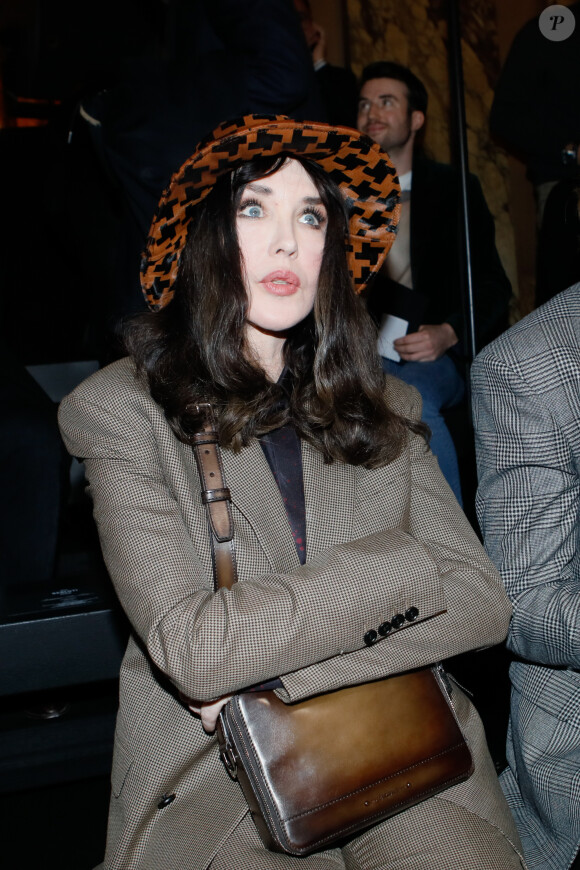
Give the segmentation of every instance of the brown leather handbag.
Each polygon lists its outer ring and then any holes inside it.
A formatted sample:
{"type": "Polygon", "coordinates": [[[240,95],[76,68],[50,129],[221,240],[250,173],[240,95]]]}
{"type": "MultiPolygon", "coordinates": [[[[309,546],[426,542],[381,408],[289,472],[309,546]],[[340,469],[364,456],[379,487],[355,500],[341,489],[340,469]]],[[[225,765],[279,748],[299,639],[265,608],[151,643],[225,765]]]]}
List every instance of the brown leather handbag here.
{"type": "MultiPolygon", "coordinates": [[[[474,763],[450,701],[451,685],[441,665],[434,666],[322,694],[285,705],[272,690],[236,694],[221,711],[217,729],[221,757],[230,775],[240,783],[259,834],[267,848],[299,857],[340,843],[344,839],[470,777],[474,763]]],[[[216,588],[231,587],[236,579],[230,494],[224,484],[222,464],[210,406],[202,406],[206,413],[206,427],[196,435],[194,450],[202,483],[202,499],[207,506],[214,557],[216,588]]]]}

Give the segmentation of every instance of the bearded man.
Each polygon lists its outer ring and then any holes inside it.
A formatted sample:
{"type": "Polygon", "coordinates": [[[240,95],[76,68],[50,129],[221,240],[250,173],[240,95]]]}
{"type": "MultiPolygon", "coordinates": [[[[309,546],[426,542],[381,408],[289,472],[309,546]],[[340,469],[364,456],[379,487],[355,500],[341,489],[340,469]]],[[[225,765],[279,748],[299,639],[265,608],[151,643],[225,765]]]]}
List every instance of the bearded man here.
{"type": "MultiPolygon", "coordinates": [[[[419,143],[426,119],[428,96],[425,86],[410,69],[392,62],[375,62],[364,69],[360,86],[357,126],[388,152],[398,172],[402,190],[402,213],[396,241],[382,272],[369,290],[368,306],[379,327],[379,348],[385,370],[416,386],[423,398],[423,417],[432,430],[431,446],[443,473],[461,504],[462,494],[456,449],[442,412],[458,404],[463,398],[466,351],[463,302],[461,296],[460,219],[460,177],[454,167],[428,159],[419,143]]],[[[478,350],[507,328],[511,287],[495,246],[495,225],[477,178],[470,174],[468,183],[472,278],[475,306],[476,343],[478,350]]]]}

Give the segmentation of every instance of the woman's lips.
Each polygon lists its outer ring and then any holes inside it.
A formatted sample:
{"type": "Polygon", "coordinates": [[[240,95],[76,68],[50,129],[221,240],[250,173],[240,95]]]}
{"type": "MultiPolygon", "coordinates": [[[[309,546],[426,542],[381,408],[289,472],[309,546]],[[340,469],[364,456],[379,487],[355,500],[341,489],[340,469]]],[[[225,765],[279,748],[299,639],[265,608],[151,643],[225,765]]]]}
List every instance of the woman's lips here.
{"type": "Polygon", "coordinates": [[[300,287],[300,280],[296,274],[290,271],[275,271],[264,276],[260,282],[270,293],[280,296],[286,296],[294,294],[300,287]]]}

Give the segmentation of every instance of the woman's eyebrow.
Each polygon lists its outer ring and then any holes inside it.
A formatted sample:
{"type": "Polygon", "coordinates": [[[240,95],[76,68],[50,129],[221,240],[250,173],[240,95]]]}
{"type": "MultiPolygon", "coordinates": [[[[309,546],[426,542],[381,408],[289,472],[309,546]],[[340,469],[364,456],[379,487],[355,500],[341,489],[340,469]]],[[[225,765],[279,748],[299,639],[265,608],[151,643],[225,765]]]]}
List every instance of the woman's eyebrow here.
{"type": "Polygon", "coordinates": [[[271,188],[265,185],[259,184],[255,182],[251,182],[245,187],[255,193],[266,195],[271,195],[273,191],[271,188]]]}

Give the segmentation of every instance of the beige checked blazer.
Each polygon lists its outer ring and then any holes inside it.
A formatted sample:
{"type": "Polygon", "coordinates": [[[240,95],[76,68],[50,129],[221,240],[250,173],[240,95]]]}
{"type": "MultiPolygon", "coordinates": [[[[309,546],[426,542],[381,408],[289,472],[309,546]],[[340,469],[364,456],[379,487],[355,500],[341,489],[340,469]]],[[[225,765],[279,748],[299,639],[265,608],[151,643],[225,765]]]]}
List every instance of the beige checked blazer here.
{"type": "MultiPolygon", "coordinates": [[[[205,513],[193,451],[175,438],[160,408],[135,378],[132,363],[126,358],[94,374],[63,401],[60,410],[61,430],[70,453],[84,460],[104,556],[119,599],[134,629],[121,670],[106,866],[110,870],[204,870],[247,811],[239,786],[229,778],[219,758],[216,740],[178,700],[178,691],[191,698],[210,699],[282,675],[284,700],[293,701],[319,692],[392,674],[504,640],[511,609],[497,572],[487,558],[421,437],[411,436],[408,448],[389,466],[373,471],[338,463],[325,465],[320,454],[307,444],[302,444],[307,531],[307,564],[300,566],[282,500],[258,441],[236,454],[223,450],[225,476],[232,493],[239,581],[231,591],[212,592],[212,566],[205,513]],[[420,611],[418,619],[370,648],[362,640],[367,631],[413,605],[420,611]]],[[[476,757],[476,773],[465,783],[446,791],[444,799],[490,822],[515,844],[518,840],[490,762],[476,712],[459,689],[453,695],[476,757]]],[[[387,383],[393,407],[416,418],[420,412],[417,394],[393,378],[387,383]]],[[[303,867],[319,867],[314,857],[303,867]]],[[[247,867],[232,857],[232,867],[247,867]]]]}

